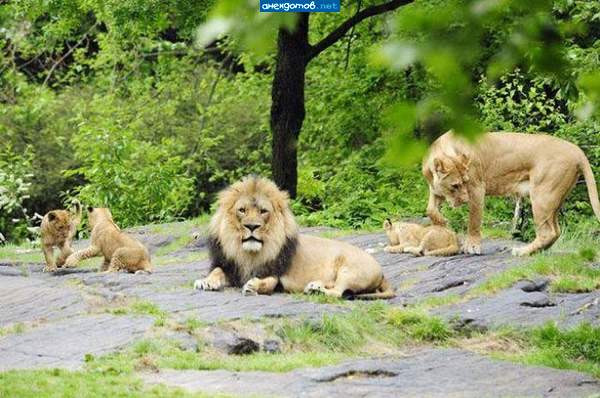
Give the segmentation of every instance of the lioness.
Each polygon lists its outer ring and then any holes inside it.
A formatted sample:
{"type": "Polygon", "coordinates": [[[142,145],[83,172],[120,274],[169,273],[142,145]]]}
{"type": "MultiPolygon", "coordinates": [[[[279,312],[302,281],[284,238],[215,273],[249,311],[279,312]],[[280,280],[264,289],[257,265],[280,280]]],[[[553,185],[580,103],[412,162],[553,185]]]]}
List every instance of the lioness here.
{"type": "Polygon", "coordinates": [[[268,179],[256,177],[247,177],[219,193],[218,208],[211,220],[209,230],[209,244],[211,263],[211,270],[207,277],[195,281],[194,288],[204,290],[219,290],[227,286],[241,287],[245,295],[270,294],[279,286],[284,292],[320,292],[330,296],[341,297],[350,294],[357,298],[392,298],[396,294],[383,276],[381,267],[372,256],[360,249],[347,243],[298,233],[298,227],[289,206],[289,196],[268,179]]]}
{"type": "Polygon", "coordinates": [[[447,224],[438,208],[445,199],[454,207],[468,202],[470,215],[467,238],[463,246],[463,252],[480,255],[480,231],[485,195],[506,196],[530,196],[536,232],[536,239],[526,246],[512,249],[513,255],[528,255],[552,245],[559,238],[558,212],[565,198],[575,184],[580,174],[584,176],[594,214],[600,219],[600,206],[596,184],[590,165],[582,150],[575,145],[561,139],[544,134],[528,134],[497,132],[484,134],[475,144],[470,144],[451,132],[447,132],[434,142],[424,160],[422,171],[429,184],[429,201],[426,213],[436,225],[447,224]]]}
{"type": "Polygon", "coordinates": [[[390,245],[386,246],[383,250],[389,253],[410,253],[419,256],[423,255],[428,256],[448,256],[456,254],[459,252],[458,240],[456,234],[448,228],[434,225],[426,226],[414,223],[398,222],[392,223],[390,219],[386,219],[383,225],[390,245]]]}
{"type": "Polygon", "coordinates": [[[74,202],[74,210],[53,210],[48,212],[42,219],[40,230],[41,230],[41,244],[45,259],[46,265],[43,270],[45,272],[52,272],[57,270],[57,267],[63,266],[68,256],[72,254],[71,243],[81,219],[81,206],[79,202],[74,202]],[[58,247],[61,252],[55,262],[54,253],[54,247],[58,247]]]}
{"type": "Polygon", "coordinates": [[[96,208],[88,207],[88,216],[91,233],[91,245],[87,248],[76,252],[69,256],[66,261],[66,266],[76,266],[79,261],[89,258],[99,256],[104,256],[104,261],[100,271],[109,272],[124,270],[131,272],[151,272],[151,265],[149,252],[144,245],[135,239],[122,232],[113,220],[110,210],[106,208],[96,208]]]}

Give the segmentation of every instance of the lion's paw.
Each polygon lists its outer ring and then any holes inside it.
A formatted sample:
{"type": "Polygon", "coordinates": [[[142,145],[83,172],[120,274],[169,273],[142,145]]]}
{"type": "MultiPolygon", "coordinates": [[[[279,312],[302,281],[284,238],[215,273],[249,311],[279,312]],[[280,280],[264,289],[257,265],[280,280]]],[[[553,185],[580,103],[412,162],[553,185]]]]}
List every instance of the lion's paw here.
{"type": "Polygon", "coordinates": [[[325,289],[324,284],[320,281],[313,281],[311,282],[310,282],[305,286],[304,293],[307,294],[323,293],[325,289]]]}
{"type": "Polygon", "coordinates": [[[57,266],[51,267],[47,265],[43,268],[43,270],[41,271],[46,272],[54,272],[58,270],[57,266]]]}
{"type": "Polygon", "coordinates": [[[245,296],[249,296],[258,295],[258,290],[260,281],[258,278],[254,277],[246,282],[242,288],[242,294],[245,296]]]}
{"type": "Polygon", "coordinates": [[[196,280],[194,283],[194,289],[196,290],[215,291],[220,289],[221,288],[220,284],[216,281],[208,277],[205,278],[196,280]]]}
{"type": "Polygon", "coordinates": [[[64,265],[65,268],[69,268],[76,267],[77,265],[77,259],[72,256],[70,256],[65,260],[64,265]]]}
{"type": "Polygon", "coordinates": [[[464,243],[462,247],[462,249],[463,253],[468,254],[473,254],[480,255],[481,253],[481,245],[479,240],[469,239],[467,239],[464,243]]]}

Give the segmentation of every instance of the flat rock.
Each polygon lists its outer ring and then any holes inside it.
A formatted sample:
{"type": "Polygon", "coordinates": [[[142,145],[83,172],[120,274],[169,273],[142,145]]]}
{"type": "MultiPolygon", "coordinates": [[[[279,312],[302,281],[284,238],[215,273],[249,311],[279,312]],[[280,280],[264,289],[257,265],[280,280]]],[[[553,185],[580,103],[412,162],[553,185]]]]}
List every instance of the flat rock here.
{"type": "Polygon", "coordinates": [[[151,384],[162,383],[194,392],[229,394],[243,396],[304,397],[338,397],[343,398],[373,396],[406,397],[466,397],[587,397],[600,391],[600,383],[590,376],[578,372],[562,371],[541,367],[527,366],[491,359],[466,351],[450,349],[421,349],[404,358],[362,359],[349,361],[335,366],[313,369],[301,369],[285,373],[213,371],[187,371],[165,370],[155,374],[143,374],[144,381],[151,384]]]}
{"type": "Polygon", "coordinates": [[[536,291],[526,292],[516,286],[502,291],[492,296],[483,296],[458,304],[438,308],[432,311],[436,314],[448,319],[458,319],[462,322],[473,323],[486,328],[497,327],[505,325],[520,326],[537,326],[550,321],[556,322],[560,327],[571,327],[586,322],[596,325],[600,325],[600,291],[577,294],[556,294],[544,293],[536,291]]]}
{"type": "Polygon", "coordinates": [[[22,333],[8,335],[0,339],[0,370],[57,367],[71,369],[79,368],[84,362],[86,354],[97,356],[118,350],[130,344],[144,335],[154,322],[153,318],[144,316],[115,316],[104,314],[73,317],[62,321],[53,322],[22,333]]]}
{"type": "MultiPolygon", "coordinates": [[[[87,307],[80,292],[73,288],[66,286],[57,287],[40,279],[20,276],[12,276],[0,275],[0,328],[15,323],[52,320],[72,316],[84,312],[87,307]]],[[[9,267],[0,267],[1,271],[9,267]]]]}

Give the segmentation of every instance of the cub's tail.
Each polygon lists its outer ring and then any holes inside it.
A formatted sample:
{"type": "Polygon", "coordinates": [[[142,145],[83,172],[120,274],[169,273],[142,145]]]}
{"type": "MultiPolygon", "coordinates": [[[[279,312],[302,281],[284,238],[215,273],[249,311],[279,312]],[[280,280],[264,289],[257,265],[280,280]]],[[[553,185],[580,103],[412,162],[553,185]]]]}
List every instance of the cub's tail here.
{"type": "Polygon", "coordinates": [[[597,187],[594,175],[588,159],[582,154],[579,166],[585,180],[591,205],[596,216],[600,222],[600,203],[598,195],[597,187]]]}
{"type": "Polygon", "coordinates": [[[372,293],[368,293],[358,294],[353,296],[354,299],[363,300],[391,299],[396,297],[395,290],[384,277],[376,291],[372,293]]]}

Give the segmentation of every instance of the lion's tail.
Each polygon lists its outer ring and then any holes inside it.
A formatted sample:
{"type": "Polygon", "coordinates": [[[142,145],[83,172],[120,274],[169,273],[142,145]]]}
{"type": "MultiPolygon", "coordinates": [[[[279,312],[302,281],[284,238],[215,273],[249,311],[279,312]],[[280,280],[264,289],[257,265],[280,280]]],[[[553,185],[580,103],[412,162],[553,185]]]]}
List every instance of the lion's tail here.
{"type": "Polygon", "coordinates": [[[592,169],[588,160],[582,152],[582,156],[579,165],[580,168],[585,180],[591,205],[596,216],[600,222],[600,203],[598,195],[597,187],[594,175],[592,169]]]}
{"type": "Polygon", "coordinates": [[[391,299],[396,297],[395,290],[384,277],[376,291],[372,293],[368,293],[358,294],[353,297],[354,299],[363,300],[391,299]]]}

